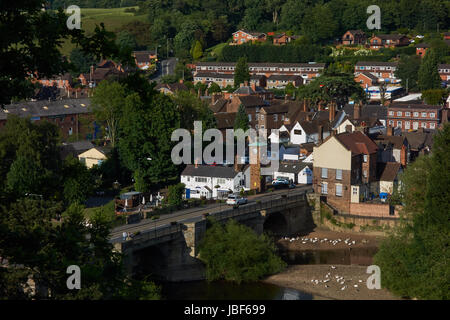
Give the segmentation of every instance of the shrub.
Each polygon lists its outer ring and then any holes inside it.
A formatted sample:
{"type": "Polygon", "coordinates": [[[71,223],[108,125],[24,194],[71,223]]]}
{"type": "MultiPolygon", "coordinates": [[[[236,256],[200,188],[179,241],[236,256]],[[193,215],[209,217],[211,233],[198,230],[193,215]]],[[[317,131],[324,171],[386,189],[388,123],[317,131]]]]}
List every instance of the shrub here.
{"type": "Polygon", "coordinates": [[[241,282],[256,281],[268,275],[279,272],[287,265],[275,254],[276,250],[275,246],[271,239],[266,235],[258,236],[253,230],[230,219],[224,227],[212,219],[208,219],[212,225],[207,231],[204,238],[200,246],[200,258],[206,263],[206,273],[208,281],[223,279],[239,283],[241,282]]]}

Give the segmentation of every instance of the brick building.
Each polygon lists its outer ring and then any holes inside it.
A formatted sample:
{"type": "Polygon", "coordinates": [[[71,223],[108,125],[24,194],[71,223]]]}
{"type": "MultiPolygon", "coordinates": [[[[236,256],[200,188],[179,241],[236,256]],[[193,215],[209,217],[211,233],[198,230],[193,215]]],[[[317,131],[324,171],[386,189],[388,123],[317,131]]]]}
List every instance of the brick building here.
{"type": "Polygon", "coordinates": [[[369,137],[358,131],[351,133],[344,133],[332,136],[327,139],[320,145],[314,148],[314,154],[313,185],[315,192],[326,198],[327,202],[337,209],[343,212],[350,212],[350,203],[358,203],[368,198],[371,184],[376,183],[377,165],[377,146],[369,137]]]}
{"type": "Polygon", "coordinates": [[[154,51],[134,51],[132,55],[135,59],[136,66],[141,70],[146,70],[150,68],[152,64],[156,63],[157,57],[156,52],[154,51]]]}
{"type": "Polygon", "coordinates": [[[438,67],[438,72],[443,82],[444,81],[450,81],[450,64],[439,64],[438,67]]]}
{"type": "Polygon", "coordinates": [[[420,56],[422,59],[425,56],[426,52],[430,47],[430,45],[425,43],[421,43],[417,45],[416,46],[416,55],[420,56]]]}
{"type": "Polygon", "coordinates": [[[416,130],[420,128],[429,129],[437,129],[441,121],[442,107],[423,104],[402,104],[394,103],[387,107],[388,114],[387,115],[387,122],[388,127],[400,128],[404,131],[416,130]]]}
{"type": "Polygon", "coordinates": [[[377,50],[380,48],[392,48],[409,45],[409,39],[408,37],[404,35],[394,34],[379,34],[381,35],[372,36],[369,40],[371,50],[372,49],[377,50]]]}
{"type": "Polygon", "coordinates": [[[355,68],[355,78],[360,73],[369,73],[378,78],[378,81],[393,82],[395,83],[400,81],[396,79],[395,74],[394,74],[397,68],[398,64],[397,62],[388,62],[366,61],[361,61],[356,63],[355,68]]]}
{"type": "Polygon", "coordinates": [[[345,45],[362,45],[366,43],[367,39],[367,35],[361,30],[349,30],[343,35],[342,40],[342,44],[345,45]]]}
{"type": "Polygon", "coordinates": [[[233,38],[233,40],[232,44],[236,45],[240,45],[249,42],[262,42],[266,41],[266,34],[264,33],[252,31],[244,30],[242,29],[237,31],[232,34],[233,38]]]}
{"type": "Polygon", "coordinates": [[[65,140],[72,136],[78,137],[78,139],[94,139],[98,129],[94,122],[94,117],[90,108],[90,99],[65,99],[67,100],[47,101],[37,101],[25,102],[9,105],[0,111],[0,129],[5,125],[9,116],[14,115],[25,118],[29,118],[33,121],[37,121],[47,120],[57,125],[60,129],[62,137],[65,140]]]}

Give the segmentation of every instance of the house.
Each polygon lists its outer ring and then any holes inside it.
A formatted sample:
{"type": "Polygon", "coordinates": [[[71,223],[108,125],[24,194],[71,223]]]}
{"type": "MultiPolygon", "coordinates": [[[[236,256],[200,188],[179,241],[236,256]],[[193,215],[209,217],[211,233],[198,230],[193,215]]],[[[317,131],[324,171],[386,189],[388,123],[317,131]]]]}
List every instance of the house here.
{"type": "Polygon", "coordinates": [[[413,132],[402,132],[402,135],[406,137],[410,146],[410,161],[414,161],[419,155],[425,155],[430,153],[432,149],[433,145],[433,135],[437,132],[435,131],[426,132],[423,128],[413,132]]]}
{"type": "Polygon", "coordinates": [[[369,73],[378,78],[378,82],[397,83],[400,81],[395,76],[395,72],[398,66],[398,62],[390,62],[368,61],[360,61],[355,64],[355,78],[360,73],[369,73]]]}
{"type": "Polygon", "coordinates": [[[442,80],[442,81],[446,81],[446,82],[450,81],[450,64],[439,64],[438,67],[438,72],[442,80]]]}
{"type": "Polygon", "coordinates": [[[348,30],[342,37],[342,44],[345,45],[363,45],[366,43],[367,39],[367,35],[361,30],[348,30]]]}
{"type": "Polygon", "coordinates": [[[107,161],[107,149],[100,147],[94,147],[78,155],[78,159],[79,159],[81,163],[85,164],[87,168],[91,168],[95,165],[101,165],[106,159],[107,161]]]}
{"type": "Polygon", "coordinates": [[[212,83],[216,83],[221,88],[225,88],[228,86],[234,87],[234,75],[232,74],[226,74],[207,72],[197,72],[193,77],[193,81],[194,85],[200,82],[201,83],[209,84],[212,83]]]}
{"type": "MultiPolygon", "coordinates": [[[[307,63],[255,63],[249,62],[248,64],[250,75],[263,75],[268,78],[272,75],[297,75],[302,77],[306,84],[316,77],[325,69],[325,63],[313,63],[315,62],[307,63]]],[[[194,78],[197,73],[202,72],[226,74],[234,74],[236,62],[196,62],[195,69],[193,72],[194,78]]]]}
{"type": "Polygon", "coordinates": [[[282,144],[279,151],[279,160],[282,161],[299,161],[300,159],[300,146],[298,145],[294,145],[287,143],[289,144],[282,144]]]}
{"type": "Polygon", "coordinates": [[[171,95],[175,94],[178,91],[187,91],[189,90],[183,82],[183,80],[179,80],[181,81],[177,83],[167,84],[162,83],[155,86],[155,90],[159,91],[161,93],[171,95]]]}
{"type": "Polygon", "coordinates": [[[410,147],[407,138],[404,136],[394,136],[393,134],[394,128],[387,128],[387,135],[378,135],[372,139],[378,146],[377,162],[382,163],[395,162],[400,164],[405,167],[410,159],[410,147]]]}
{"type": "Polygon", "coordinates": [[[441,117],[442,107],[415,103],[394,103],[387,107],[388,114],[387,117],[388,123],[386,124],[390,127],[402,128],[402,131],[416,130],[420,128],[429,129],[437,129],[441,121],[441,117]]]}
{"type": "Polygon", "coordinates": [[[93,114],[90,105],[90,99],[70,99],[50,101],[43,100],[22,102],[9,105],[0,110],[0,130],[6,123],[9,115],[16,115],[20,117],[27,118],[34,122],[46,120],[55,124],[60,129],[61,135],[64,140],[72,136],[76,136],[79,138],[91,139],[95,137],[99,129],[95,123],[93,114]]]}
{"type": "Polygon", "coordinates": [[[387,107],[379,105],[374,105],[346,104],[343,109],[339,111],[336,117],[338,119],[343,116],[344,120],[340,122],[338,134],[347,131],[345,127],[351,123],[353,132],[356,128],[357,124],[361,126],[364,125],[370,128],[370,125],[375,123],[380,122],[382,126],[386,126],[387,122],[387,107]],[[349,122],[344,121],[347,117],[351,121],[349,122]],[[342,124],[345,122],[345,125],[342,124]]]}
{"type": "Polygon", "coordinates": [[[278,170],[273,173],[273,179],[281,178],[285,178],[291,181],[295,184],[312,184],[313,179],[313,175],[312,166],[310,163],[306,163],[298,161],[292,161],[288,162],[280,162],[278,170]]]}
{"type": "Polygon", "coordinates": [[[232,44],[239,45],[249,42],[262,42],[266,41],[266,34],[264,33],[252,31],[242,29],[237,31],[232,34],[233,40],[232,44]]]}
{"type": "Polygon", "coordinates": [[[377,50],[380,48],[392,48],[409,45],[409,39],[407,36],[398,34],[382,34],[378,35],[373,35],[369,40],[371,50],[372,49],[377,50]]]}
{"type": "Polygon", "coordinates": [[[67,89],[72,88],[73,84],[72,75],[71,77],[70,73],[66,73],[63,75],[56,76],[49,78],[44,78],[34,79],[31,81],[36,82],[37,82],[46,87],[54,87],[54,86],[60,89],[67,89]]]}
{"type": "Polygon", "coordinates": [[[240,192],[245,184],[244,174],[241,172],[237,172],[234,167],[200,165],[194,164],[196,165],[188,165],[181,174],[181,183],[185,184],[185,198],[188,199],[190,198],[221,199],[227,198],[228,194],[240,192]]]}
{"type": "Polygon", "coordinates": [[[314,148],[314,152],[313,185],[315,192],[325,198],[327,202],[337,209],[343,212],[350,212],[350,203],[358,203],[369,197],[370,189],[370,185],[376,181],[377,145],[366,135],[358,131],[351,133],[344,133],[332,136],[327,139],[320,145],[314,148]]]}
{"type": "Polygon", "coordinates": [[[134,51],[132,55],[134,56],[136,66],[141,70],[148,70],[157,60],[157,56],[155,51],[134,51]]]}
{"type": "Polygon", "coordinates": [[[289,83],[293,85],[293,86],[297,88],[304,83],[302,76],[297,75],[272,75],[267,78],[267,88],[270,89],[276,88],[277,89],[284,89],[289,83]]]}
{"type": "Polygon", "coordinates": [[[285,45],[297,39],[299,37],[297,36],[290,36],[285,33],[281,33],[273,36],[273,44],[276,45],[285,45]]]}
{"type": "Polygon", "coordinates": [[[108,62],[104,62],[101,67],[93,68],[95,67],[91,66],[90,73],[84,74],[86,73],[80,74],[78,78],[83,86],[95,87],[99,83],[104,80],[109,79],[119,78],[125,75],[125,73],[120,67],[115,65],[113,62],[109,63],[108,62]]]}
{"type": "MultiPolygon", "coordinates": [[[[322,141],[326,138],[331,134],[331,128],[329,124],[325,121],[302,121],[304,120],[295,122],[293,125],[286,125],[285,128],[289,131],[290,139],[290,143],[297,145],[308,143],[318,143],[322,141]]],[[[284,129],[280,128],[280,133],[284,129]]]]}
{"type": "Polygon", "coordinates": [[[379,78],[371,73],[367,72],[358,72],[354,79],[355,79],[355,82],[359,83],[363,89],[366,89],[370,87],[374,86],[378,83],[379,79],[379,78]]]}
{"type": "Polygon", "coordinates": [[[69,155],[73,157],[78,158],[79,155],[95,147],[90,141],[81,140],[83,141],[79,141],[70,143],[63,143],[61,147],[60,148],[60,156],[62,160],[66,159],[69,155]]]}
{"type": "Polygon", "coordinates": [[[388,162],[386,163],[378,164],[377,169],[377,179],[379,182],[378,190],[375,192],[379,194],[382,193],[386,193],[392,195],[399,182],[399,174],[403,172],[402,165],[396,162],[388,162]]]}
{"type": "Polygon", "coordinates": [[[426,52],[430,47],[430,45],[426,43],[421,43],[416,45],[416,55],[420,56],[422,59],[425,56],[426,52]]]}

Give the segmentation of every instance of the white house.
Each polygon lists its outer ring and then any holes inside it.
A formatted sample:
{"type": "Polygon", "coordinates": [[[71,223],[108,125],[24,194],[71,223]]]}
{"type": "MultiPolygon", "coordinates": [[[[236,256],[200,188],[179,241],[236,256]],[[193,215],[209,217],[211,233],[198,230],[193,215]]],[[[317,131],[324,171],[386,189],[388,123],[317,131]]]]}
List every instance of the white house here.
{"type": "Polygon", "coordinates": [[[273,177],[274,179],[281,178],[286,178],[293,181],[296,184],[312,184],[313,180],[313,175],[312,164],[301,162],[282,162],[279,166],[278,170],[274,172],[273,177]]]}
{"type": "Polygon", "coordinates": [[[378,164],[378,176],[379,182],[379,193],[383,193],[392,194],[395,188],[399,184],[399,180],[398,178],[399,174],[403,171],[402,167],[400,163],[393,162],[389,162],[384,164],[378,164]]]}
{"type": "Polygon", "coordinates": [[[185,199],[206,197],[206,199],[217,198],[226,198],[229,193],[238,193],[245,185],[245,178],[243,172],[236,172],[233,167],[200,165],[188,165],[181,174],[181,183],[185,184],[185,199]]]}
{"type": "Polygon", "coordinates": [[[319,140],[319,135],[322,134],[322,140],[326,138],[330,135],[330,131],[328,126],[322,125],[316,121],[298,121],[289,129],[283,125],[280,129],[280,138],[283,131],[289,131],[290,143],[296,145],[313,142],[318,144],[319,140]]]}

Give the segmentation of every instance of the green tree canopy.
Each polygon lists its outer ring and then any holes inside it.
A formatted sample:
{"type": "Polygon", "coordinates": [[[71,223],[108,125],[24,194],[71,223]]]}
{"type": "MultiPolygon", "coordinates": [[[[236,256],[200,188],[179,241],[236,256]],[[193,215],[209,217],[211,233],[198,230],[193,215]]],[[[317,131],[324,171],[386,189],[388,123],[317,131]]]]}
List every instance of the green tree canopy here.
{"type": "Polygon", "coordinates": [[[441,80],[439,75],[437,65],[438,67],[438,59],[433,49],[429,49],[423,60],[418,72],[418,83],[419,87],[422,91],[426,90],[435,89],[439,89],[441,86],[441,80]]]}
{"type": "Polygon", "coordinates": [[[234,83],[235,87],[239,87],[240,84],[245,82],[249,82],[250,80],[250,75],[248,66],[247,59],[246,57],[240,57],[236,64],[234,75],[234,83]]]}
{"type": "Polygon", "coordinates": [[[249,128],[249,120],[248,116],[246,112],[245,106],[242,104],[241,104],[238,109],[238,111],[236,115],[234,126],[234,130],[242,129],[244,132],[248,130],[249,128]]]}
{"type": "Polygon", "coordinates": [[[211,219],[212,226],[206,231],[205,236],[200,245],[200,256],[206,265],[206,276],[209,281],[224,279],[228,281],[238,282],[256,281],[266,276],[279,272],[285,267],[285,263],[275,254],[276,250],[273,241],[265,235],[258,236],[254,231],[247,227],[239,224],[235,220],[231,219],[223,226],[211,219]]]}
{"type": "Polygon", "coordinates": [[[395,72],[395,76],[400,79],[401,79],[401,83],[403,88],[408,88],[408,90],[413,92],[418,89],[418,72],[421,65],[421,58],[416,55],[411,56],[403,55],[400,59],[398,66],[395,72]]]}
{"type": "Polygon", "coordinates": [[[450,169],[448,161],[450,154],[450,125],[446,124],[434,137],[433,152],[431,156],[421,156],[411,165],[407,168],[401,178],[400,194],[404,207],[401,213],[402,217],[401,223],[388,239],[384,241],[375,257],[375,263],[381,268],[382,284],[396,294],[406,297],[424,299],[449,299],[449,292],[448,287],[450,255],[448,248],[449,243],[450,223],[448,216],[450,205],[448,199],[450,191],[450,169]]]}

